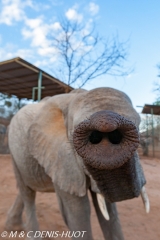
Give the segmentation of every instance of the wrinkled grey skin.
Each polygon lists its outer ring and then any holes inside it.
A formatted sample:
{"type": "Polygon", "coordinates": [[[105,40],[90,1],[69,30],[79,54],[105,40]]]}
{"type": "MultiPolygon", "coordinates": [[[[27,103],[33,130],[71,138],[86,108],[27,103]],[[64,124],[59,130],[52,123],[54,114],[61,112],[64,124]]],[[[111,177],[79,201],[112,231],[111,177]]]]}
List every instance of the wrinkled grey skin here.
{"type": "MultiPolygon", "coordinates": [[[[37,104],[29,105],[22,108],[13,118],[10,125],[9,134],[9,143],[10,149],[13,159],[13,164],[19,190],[19,193],[15,202],[9,211],[6,223],[6,228],[10,230],[19,230],[23,227],[22,218],[23,207],[25,208],[26,216],[26,221],[25,225],[26,231],[33,231],[30,239],[34,239],[34,232],[39,229],[35,209],[35,201],[36,191],[45,192],[56,192],[61,213],[66,224],[71,231],[86,231],[83,237],[84,240],[93,240],[90,222],[90,206],[88,196],[88,189],[90,190],[93,201],[101,228],[105,239],[110,240],[124,240],[115,203],[106,202],[107,204],[110,217],[110,221],[106,221],[102,215],[97,204],[96,193],[100,192],[95,181],[86,168],[82,158],[77,154],[73,144],[73,133],[76,126],[84,120],[90,117],[93,113],[103,110],[111,110],[133,121],[136,126],[139,127],[140,118],[133,108],[130,100],[126,94],[111,88],[99,88],[91,91],[79,90],[75,90],[68,94],[63,94],[48,98],[37,104]]],[[[144,178],[142,170],[138,170],[139,179],[144,178]]],[[[139,161],[136,152],[133,157],[134,162],[139,161]]],[[[71,238],[74,239],[82,239],[80,238],[71,238]]]]}

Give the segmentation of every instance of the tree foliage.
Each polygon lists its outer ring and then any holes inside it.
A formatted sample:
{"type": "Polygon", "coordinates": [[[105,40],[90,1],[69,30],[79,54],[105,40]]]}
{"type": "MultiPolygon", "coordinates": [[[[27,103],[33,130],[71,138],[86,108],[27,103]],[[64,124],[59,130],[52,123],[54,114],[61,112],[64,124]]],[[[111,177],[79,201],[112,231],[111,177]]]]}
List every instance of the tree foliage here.
{"type": "Polygon", "coordinates": [[[106,40],[99,36],[96,32],[94,23],[90,22],[85,25],[76,21],[71,21],[65,18],[60,20],[56,34],[55,33],[51,34],[52,45],[57,53],[57,60],[58,64],[56,71],[54,71],[54,75],[55,75],[61,80],[72,86],[76,83],[80,87],[84,86],[87,82],[100,76],[106,74],[114,75],[118,76],[127,75],[128,71],[124,69],[124,62],[126,61],[127,53],[127,42],[123,43],[119,41],[117,36],[112,38],[112,40],[106,40]]]}
{"type": "MultiPolygon", "coordinates": [[[[157,96],[156,97],[156,101],[152,104],[156,105],[160,105],[160,83],[159,79],[158,79],[155,83],[154,81],[154,91],[156,92],[157,96]]],[[[157,76],[157,77],[160,78],[160,64],[157,65],[158,71],[159,72],[157,76]]]]}
{"type": "Polygon", "coordinates": [[[16,96],[12,95],[11,95],[0,93],[0,117],[2,117],[6,118],[11,119],[17,111],[28,103],[31,102],[26,99],[23,99],[19,100],[16,96]]]}
{"type": "MultiPolygon", "coordinates": [[[[119,76],[123,76],[128,74],[130,70],[125,70],[124,63],[127,58],[127,42],[119,42],[118,36],[114,36],[111,40],[107,40],[99,36],[96,30],[95,25],[91,20],[85,23],[67,19],[68,18],[62,18],[57,24],[56,31],[50,34],[50,39],[52,42],[52,46],[55,50],[57,60],[52,68],[54,76],[69,85],[74,86],[81,88],[89,81],[93,79],[97,78],[102,75],[107,74],[119,76]]],[[[16,96],[11,96],[4,94],[0,94],[0,115],[6,116],[13,115],[24,105],[28,103],[25,99],[25,103],[17,98],[16,96]]]]}

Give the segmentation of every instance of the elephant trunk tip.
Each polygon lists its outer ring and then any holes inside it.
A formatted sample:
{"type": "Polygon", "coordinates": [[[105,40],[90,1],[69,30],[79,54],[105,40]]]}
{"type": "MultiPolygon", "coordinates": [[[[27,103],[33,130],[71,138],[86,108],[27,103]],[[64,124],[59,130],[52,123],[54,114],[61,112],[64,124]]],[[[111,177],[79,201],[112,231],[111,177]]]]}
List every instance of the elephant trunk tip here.
{"type": "Polygon", "coordinates": [[[108,110],[97,112],[90,116],[90,118],[80,123],[75,129],[73,136],[73,143],[75,148],[77,152],[83,159],[86,165],[90,165],[95,168],[106,169],[114,169],[122,166],[126,162],[130,159],[136,150],[139,144],[139,135],[136,127],[133,122],[114,112],[108,110]]]}

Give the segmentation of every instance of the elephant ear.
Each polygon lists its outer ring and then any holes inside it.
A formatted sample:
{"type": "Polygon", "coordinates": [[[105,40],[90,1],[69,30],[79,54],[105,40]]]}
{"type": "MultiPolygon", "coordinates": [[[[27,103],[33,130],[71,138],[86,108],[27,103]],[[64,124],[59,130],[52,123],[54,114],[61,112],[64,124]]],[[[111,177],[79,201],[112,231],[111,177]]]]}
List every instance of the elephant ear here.
{"type": "Polygon", "coordinates": [[[67,107],[73,96],[73,94],[66,94],[59,96],[60,100],[56,97],[52,97],[48,100],[46,102],[34,119],[29,129],[28,136],[28,144],[29,150],[31,154],[45,170],[46,174],[50,176],[53,183],[57,184],[61,189],[72,194],[79,196],[84,196],[86,193],[86,180],[85,175],[83,169],[83,165],[81,165],[77,162],[74,151],[67,137],[67,133],[64,116],[67,117],[67,107]]]}

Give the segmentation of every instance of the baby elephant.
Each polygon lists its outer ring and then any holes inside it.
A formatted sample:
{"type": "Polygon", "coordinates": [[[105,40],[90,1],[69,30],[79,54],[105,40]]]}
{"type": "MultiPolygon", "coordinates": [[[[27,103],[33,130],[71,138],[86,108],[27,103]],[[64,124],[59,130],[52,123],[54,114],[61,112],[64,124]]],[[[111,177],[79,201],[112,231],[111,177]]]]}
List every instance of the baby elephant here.
{"type": "Polygon", "coordinates": [[[90,91],[79,89],[66,94],[57,95],[46,99],[36,104],[28,105],[22,108],[12,119],[9,130],[9,144],[19,191],[16,201],[9,212],[6,224],[6,229],[13,230],[21,229],[22,225],[22,213],[24,207],[26,216],[25,230],[29,232],[28,239],[38,239],[36,234],[38,229],[38,225],[35,208],[35,199],[36,191],[45,192],[55,192],[57,196],[60,210],[64,220],[69,229],[72,233],[72,239],[93,240],[90,219],[90,205],[88,197],[88,192],[90,191],[99,222],[105,239],[110,240],[124,240],[116,208],[115,202],[137,197],[141,194],[147,213],[149,210],[149,203],[144,186],[146,182],[136,149],[139,144],[139,136],[138,129],[140,121],[139,116],[133,107],[130,99],[125,93],[111,88],[98,88],[90,91]]]}

